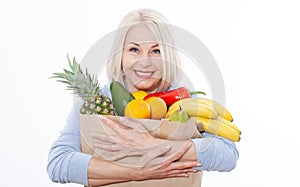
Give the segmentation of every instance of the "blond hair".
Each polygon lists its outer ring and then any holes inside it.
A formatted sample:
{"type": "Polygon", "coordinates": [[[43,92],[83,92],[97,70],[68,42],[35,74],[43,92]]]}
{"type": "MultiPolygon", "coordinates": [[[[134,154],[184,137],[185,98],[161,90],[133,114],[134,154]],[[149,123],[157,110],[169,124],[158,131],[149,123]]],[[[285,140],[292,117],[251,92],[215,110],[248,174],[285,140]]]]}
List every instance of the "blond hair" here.
{"type": "Polygon", "coordinates": [[[116,33],[115,39],[112,47],[111,56],[107,64],[107,75],[110,82],[115,80],[120,82],[124,85],[125,80],[124,79],[122,68],[122,58],[125,39],[129,29],[138,24],[143,24],[149,28],[154,35],[159,45],[161,54],[162,61],[163,70],[162,80],[157,90],[163,91],[167,90],[170,86],[175,84],[175,83],[179,78],[179,67],[180,63],[179,58],[175,49],[175,45],[171,33],[170,27],[166,18],[159,13],[153,10],[145,9],[139,9],[131,12],[126,15],[122,20],[116,33]]]}

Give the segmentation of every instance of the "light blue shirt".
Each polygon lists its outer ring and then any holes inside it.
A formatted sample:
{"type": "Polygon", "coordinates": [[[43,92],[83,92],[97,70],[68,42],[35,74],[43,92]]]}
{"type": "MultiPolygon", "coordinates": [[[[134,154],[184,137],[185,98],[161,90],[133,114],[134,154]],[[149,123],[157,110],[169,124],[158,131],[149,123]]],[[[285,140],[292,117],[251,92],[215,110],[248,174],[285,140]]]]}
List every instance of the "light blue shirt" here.
{"type": "MultiPolygon", "coordinates": [[[[80,137],[79,110],[82,102],[78,102],[72,109],[68,117],[64,128],[60,133],[60,135],[56,141],[52,145],[49,153],[47,169],[50,179],[55,182],[64,183],[70,182],[88,185],[88,179],[87,174],[89,161],[92,156],[81,152],[80,145],[80,137]]],[[[203,133],[203,138],[196,139],[192,139],[196,147],[198,160],[203,165],[195,169],[210,171],[222,171],[220,172],[230,171],[235,168],[239,155],[236,145],[232,141],[207,133],[203,133]]],[[[108,83],[102,89],[101,93],[110,97],[111,97],[108,83]]]]}

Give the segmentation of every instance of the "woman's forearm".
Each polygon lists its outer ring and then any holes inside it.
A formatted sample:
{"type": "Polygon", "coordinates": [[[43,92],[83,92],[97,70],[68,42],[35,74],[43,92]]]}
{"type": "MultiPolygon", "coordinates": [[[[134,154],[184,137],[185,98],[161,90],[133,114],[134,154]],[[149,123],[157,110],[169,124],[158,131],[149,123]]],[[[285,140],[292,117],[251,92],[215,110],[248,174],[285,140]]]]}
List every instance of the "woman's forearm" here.
{"type": "Polygon", "coordinates": [[[177,162],[179,160],[183,159],[183,155],[187,154],[191,147],[193,143],[181,141],[182,142],[169,142],[173,145],[160,146],[149,151],[144,155],[133,165],[128,166],[119,164],[113,162],[107,161],[94,157],[91,158],[88,167],[88,184],[91,186],[102,185],[114,183],[123,182],[134,180],[138,180],[159,179],[173,177],[187,177],[189,172],[194,172],[193,166],[200,166],[198,162],[189,160],[177,162]],[[171,155],[165,154],[170,152],[171,146],[174,151],[171,155]]]}
{"type": "Polygon", "coordinates": [[[123,182],[134,180],[134,175],[132,169],[128,167],[111,162],[100,159],[101,158],[92,157],[90,160],[88,167],[88,182],[89,186],[96,186],[114,183],[123,182]]]}
{"type": "Polygon", "coordinates": [[[183,146],[187,144],[187,142],[191,142],[192,144],[192,145],[188,151],[181,157],[179,161],[196,161],[198,160],[197,155],[196,147],[194,143],[190,140],[182,141],[163,140],[162,141],[164,142],[163,145],[171,145],[172,149],[171,150],[168,154],[174,154],[172,153],[176,152],[182,148],[183,146]]]}
{"type": "MultiPolygon", "coordinates": [[[[218,171],[230,171],[235,168],[239,155],[238,151],[235,145],[232,141],[216,136],[210,134],[204,133],[204,137],[199,139],[189,140],[193,142],[191,147],[178,161],[199,161],[202,165],[201,167],[197,167],[197,170],[218,171]]],[[[181,148],[187,141],[173,141],[165,140],[165,143],[171,145],[172,147],[171,151],[167,154],[171,154],[181,148]]]]}

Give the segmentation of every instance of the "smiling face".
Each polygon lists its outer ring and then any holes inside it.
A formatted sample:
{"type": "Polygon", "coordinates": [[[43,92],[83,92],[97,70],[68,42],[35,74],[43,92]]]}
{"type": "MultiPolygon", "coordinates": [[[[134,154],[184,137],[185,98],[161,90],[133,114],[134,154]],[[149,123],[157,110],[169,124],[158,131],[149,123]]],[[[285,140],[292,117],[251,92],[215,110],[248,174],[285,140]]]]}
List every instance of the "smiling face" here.
{"type": "Polygon", "coordinates": [[[154,36],[148,28],[144,25],[138,25],[131,28],[127,33],[124,46],[122,58],[122,65],[123,71],[125,75],[125,81],[129,90],[129,91],[133,92],[139,90],[145,90],[151,92],[155,91],[159,85],[161,81],[163,71],[160,50],[159,46],[154,36]]]}

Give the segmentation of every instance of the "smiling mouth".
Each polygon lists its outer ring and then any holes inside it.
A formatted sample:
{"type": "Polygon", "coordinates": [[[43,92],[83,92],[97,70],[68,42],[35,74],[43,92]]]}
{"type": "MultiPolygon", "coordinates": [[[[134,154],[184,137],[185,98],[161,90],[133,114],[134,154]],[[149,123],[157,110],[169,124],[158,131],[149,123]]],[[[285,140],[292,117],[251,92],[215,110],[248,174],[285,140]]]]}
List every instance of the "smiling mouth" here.
{"type": "Polygon", "coordinates": [[[136,71],[138,70],[134,71],[135,73],[139,78],[143,78],[143,79],[147,78],[151,78],[154,72],[155,71],[136,71]]]}

